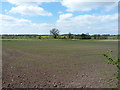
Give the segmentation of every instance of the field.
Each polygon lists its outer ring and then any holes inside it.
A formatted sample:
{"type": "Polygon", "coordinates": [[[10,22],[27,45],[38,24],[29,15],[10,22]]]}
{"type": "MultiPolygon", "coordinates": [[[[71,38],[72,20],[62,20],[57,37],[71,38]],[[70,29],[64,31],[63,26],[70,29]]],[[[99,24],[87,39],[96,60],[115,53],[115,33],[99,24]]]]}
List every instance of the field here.
{"type": "Polygon", "coordinates": [[[2,54],[3,62],[2,60],[3,76],[3,80],[2,84],[4,88],[50,88],[56,87],[59,88],[68,88],[66,87],[72,88],[87,88],[85,87],[92,88],[107,88],[116,87],[117,81],[113,75],[114,72],[118,69],[112,65],[111,65],[104,63],[105,59],[102,55],[102,53],[106,52],[107,50],[111,50],[114,52],[114,56],[117,56],[118,50],[118,46],[117,41],[106,41],[98,40],[100,41],[80,40],[3,40],[2,43],[2,54]]]}

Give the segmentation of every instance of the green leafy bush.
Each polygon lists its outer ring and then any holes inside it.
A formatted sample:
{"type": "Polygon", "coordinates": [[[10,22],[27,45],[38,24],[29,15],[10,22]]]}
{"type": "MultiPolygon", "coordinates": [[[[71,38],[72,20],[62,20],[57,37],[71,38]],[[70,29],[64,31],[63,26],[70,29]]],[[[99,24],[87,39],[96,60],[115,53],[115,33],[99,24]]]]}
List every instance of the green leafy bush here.
{"type": "Polygon", "coordinates": [[[113,74],[117,77],[116,78],[120,80],[120,76],[119,78],[120,75],[120,71],[119,73],[120,69],[120,64],[119,66],[120,59],[117,57],[113,57],[112,54],[114,52],[110,50],[103,54],[104,58],[105,56],[106,58],[105,62],[109,64],[111,64],[117,67],[118,69],[119,70],[115,73],[113,74]]]}

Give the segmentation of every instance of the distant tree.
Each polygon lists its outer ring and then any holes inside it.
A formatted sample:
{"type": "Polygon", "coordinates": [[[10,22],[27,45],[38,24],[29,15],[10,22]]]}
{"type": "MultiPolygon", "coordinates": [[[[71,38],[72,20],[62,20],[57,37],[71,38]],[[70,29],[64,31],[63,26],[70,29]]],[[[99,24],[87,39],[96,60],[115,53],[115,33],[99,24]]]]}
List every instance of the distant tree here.
{"type": "Polygon", "coordinates": [[[86,34],[82,33],[81,36],[82,39],[91,39],[91,37],[88,33],[86,34]]]}
{"type": "Polygon", "coordinates": [[[71,39],[73,38],[73,36],[69,31],[68,38],[71,39]]]}
{"type": "Polygon", "coordinates": [[[56,39],[57,38],[59,34],[59,30],[55,28],[54,27],[51,31],[50,29],[50,33],[53,37],[54,38],[56,39]]]}
{"type": "Polygon", "coordinates": [[[38,39],[41,39],[41,36],[39,36],[38,39]]]}
{"type": "Polygon", "coordinates": [[[97,35],[95,35],[97,34],[93,35],[94,39],[97,39],[97,35]]]}
{"type": "Polygon", "coordinates": [[[107,39],[107,36],[106,35],[102,35],[101,34],[100,39],[107,39]]]}
{"type": "Polygon", "coordinates": [[[101,35],[100,34],[96,34],[92,36],[95,38],[93,39],[100,39],[101,37],[101,35]]]}
{"type": "Polygon", "coordinates": [[[83,39],[85,39],[85,35],[86,36],[83,32],[81,35],[82,40],[83,39]]]}
{"type": "Polygon", "coordinates": [[[99,34],[98,34],[97,37],[99,40],[101,35],[99,34]]]}

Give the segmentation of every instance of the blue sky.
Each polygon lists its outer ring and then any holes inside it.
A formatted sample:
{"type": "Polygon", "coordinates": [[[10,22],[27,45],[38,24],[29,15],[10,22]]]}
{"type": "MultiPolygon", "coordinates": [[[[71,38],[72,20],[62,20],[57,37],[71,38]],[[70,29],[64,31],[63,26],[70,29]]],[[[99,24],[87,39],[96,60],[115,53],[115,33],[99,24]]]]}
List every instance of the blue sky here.
{"type": "Polygon", "coordinates": [[[30,2],[23,0],[7,0],[2,2],[1,1],[2,6],[2,10],[0,10],[0,15],[1,27],[0,27],[2,35],[3,34],[49,34],[49,31],[53,28],[57,28],[60,30],[60,34],[63,34],[71,32],[71,33],[78,34],[84,33],[97,34],[117,34],[118,32],[118,11],[117,2],[80,2],[83,0],[40,0],[32,2],[31,0],[30,2]]]}

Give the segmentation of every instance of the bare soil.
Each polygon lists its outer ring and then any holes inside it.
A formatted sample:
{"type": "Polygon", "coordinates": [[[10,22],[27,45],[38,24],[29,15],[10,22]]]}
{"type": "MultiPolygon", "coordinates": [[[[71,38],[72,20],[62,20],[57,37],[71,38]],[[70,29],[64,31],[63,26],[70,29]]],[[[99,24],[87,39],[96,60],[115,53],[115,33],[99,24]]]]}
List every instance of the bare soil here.
{"type": "MultiPolygon", "coordinates": [[[[99,55],[109,49],[114,50],[112,51],[117,52],[117,42],[109,42],[111,41],[105,43],[101,42],[75,41],[50,41],[20,41],[3,41],[3,51],[2,49],[3,54],[2,57],[3,63],[2,70],[3,68],[2,77],[2,87],[5,88],[107,88],[116,87],[117,83],[117,80],[113,75],[114,72],[117,71],[117,68],[111,65],[106,64],[104,61],[105,58],[101,55],[99,55]]],[[[118,53],[114,53],[115,55],[118,53]]]]}

